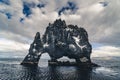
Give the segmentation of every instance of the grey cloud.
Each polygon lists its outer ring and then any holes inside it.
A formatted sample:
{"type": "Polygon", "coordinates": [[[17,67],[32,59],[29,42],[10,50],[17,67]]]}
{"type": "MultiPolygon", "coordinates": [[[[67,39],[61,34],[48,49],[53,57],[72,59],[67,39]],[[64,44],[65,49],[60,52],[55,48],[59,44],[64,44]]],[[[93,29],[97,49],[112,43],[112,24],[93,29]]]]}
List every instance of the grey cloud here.
{"type": "MultiPolygon", "coordinates": [[[[9,9],[6,9],[10,12],[12,12],[12,19],[8,20],[5,16],[4,14],[0,13],[0,28],[1,32],[5,32],[4,33],[8,31],[12,35],[6,35],[9,33],[4,34],[0,34],[2,36],[6,38],[10,39],[23,43],[27,43],[28,40],[30,40],[29,43],[31,42],[34,36],[37,31],[41,32],[41,34],[43,34],[49,22],[53,22],[54,20],[58,18],[62,18],[66,20],[67,24],[72,24],[84,27],[88,31],[90,40],[94,43],[94,42],[102,44],[110,45],[115,46],[119,46],[120,44],[120,35],[119,37],[120,31],[120,26],[119,28],[120,22],[120,14],[119,16],[120,11],[119,6],[120,8],[120,1],[118,0],[106,0],[107,3],[108,1],[108,5],[104,7],[103,5],[98,2],[101,2],[102,0],[66,0],[52,0],[54,1],[48,0],[28,0],[25,2],[33,2],[37,4],[38,4],[41,2],[47,5],[44,6],[46,7],[39,9],[41,8],[35,7],[37,8],[32,8],[32,13],[29,18],[25,17],[25,16],[22,12],[23,9],[22,2],[17,1],[15,2],[11,0],[9,1],[12,1],[10,6],[9,4],[9,9]],[[66,5],[68,1],[73,1],[79,9],[77,10],[75,14],[64,14],[60,16],[58,14],[58,10],[62,8],[60,7],[66,6],[66,5]],[[94,12],[95,9],[92,6],[96,4],[100,4],[102,9],[103,6],[103,10],[102,10],[99,12],[94,12]],[[24,19],[24,21],[22,23],[19,21],[22,16],[24,19]],[[18,5],[13,5],[13,3],[18,3],[19,5],[19,7],[16,6],[18,5]],[[45,14],[41,13],[44,12],[45,12],[45,14]],[[75,18],[78,17],[80,18],[75,18]],[[15,7],[17,8],[14,8],[15,7]]],[[[0,10],[3,10],[3,8],[1,9],[0,7],[0,10]]],[[[100,10],[98,9],[97,9],[98,11],[100,10]]],[[[23,1],[25,0],[21,0],[23,1]]]]}

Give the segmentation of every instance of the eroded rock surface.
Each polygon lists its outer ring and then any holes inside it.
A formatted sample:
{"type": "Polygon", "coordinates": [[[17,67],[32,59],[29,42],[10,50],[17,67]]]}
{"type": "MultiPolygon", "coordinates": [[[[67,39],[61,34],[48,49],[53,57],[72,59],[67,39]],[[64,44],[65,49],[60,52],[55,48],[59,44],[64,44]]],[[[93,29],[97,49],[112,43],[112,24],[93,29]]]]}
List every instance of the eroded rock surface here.
{"type": "Polygon", "coordinates": [[[53,24],[49,24],[49,25],[46,29],[46,31],[44,35],[43,34],[43,39],[42,39],[44,46],[45,51],[48,52],[48,53],[53,61],[55,60],[55,61],[59,58],[64,57],[62,56],[66,56],[70,58],[76,59],[77,62],[85,62],[89,61],[90,63],[90,56],[92,49],[91,45],[90,44],[88,39],[88,35],[85,29],[77,26],[71,25],[66,25],[65,21],[63,21],[60,19],[58,20],[56,20],[53,24]]]}
{"type": "Polygon", "coordinates": [[[33,42],[30,46],[28,55],[27,55],[21,64],[24,65],[30,65],[28,64],[37,65],[38,63],[41,55],[40,51],[41,52],[43,48],[42,43],[40,38],[40,34],[41,33],[37,32],[35,38],[33,42]]]}
{"type": "Polygon", "coordinates": [[[90,55],[91,55],[92,47],[90,43],[89,43],[87,31],[83,28],[79,27],[76,25],[66,25],[65,21],[60,19],[56,20],[53,24],[49,23],[43,36],[42,37],[42,41],[40,38],[40,34],[38,31],[35,37],[35,39],[33,43],[31,45],[29,50],[29,54],[26,57],[23,62],[31,62],[35,63],[36,61],[38,64],[39,59],[41,55],[41,54],[38,53],[43,53],[47,52],[51,58],[51,61],[57,61],[57,59],[62,58],[60,57],[67,56],[69,58],[75,59],[77,63],[86,62],[91,62],[90,55]]]}

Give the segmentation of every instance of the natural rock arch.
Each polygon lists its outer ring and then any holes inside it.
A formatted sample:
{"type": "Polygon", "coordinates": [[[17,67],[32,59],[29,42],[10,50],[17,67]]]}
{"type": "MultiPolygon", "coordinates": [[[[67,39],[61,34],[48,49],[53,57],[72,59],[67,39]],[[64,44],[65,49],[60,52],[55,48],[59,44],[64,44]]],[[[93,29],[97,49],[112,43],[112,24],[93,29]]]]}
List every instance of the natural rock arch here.
{"type": "Polygon", "coordinates": [[[37,65],[39,61],[41,55],[46,52],[48,53],[51,59],[51,61],[57,61],[57,59],[62,58],[60,57],[67,56],[68,58],[72,58],[75,59],[77,63],[83,63],[88,62],[86,63],[91,63],[91,61],[90,56],[92,51],[92,47],[90,43],[89,42],[87,31],[83,28],[79,27],[75,25],[76,26],[72,25],[66,25],[65,21],[60,19],[56,20],[52,25],[50,22],[47,28],[43,36],[42,35],[42,39],[40,38],[40,34],[41,33],[37,32],[34,40],[30,47],[28,55],[27,55],[21,64],[26,65],[30,64],[37,65]]]}

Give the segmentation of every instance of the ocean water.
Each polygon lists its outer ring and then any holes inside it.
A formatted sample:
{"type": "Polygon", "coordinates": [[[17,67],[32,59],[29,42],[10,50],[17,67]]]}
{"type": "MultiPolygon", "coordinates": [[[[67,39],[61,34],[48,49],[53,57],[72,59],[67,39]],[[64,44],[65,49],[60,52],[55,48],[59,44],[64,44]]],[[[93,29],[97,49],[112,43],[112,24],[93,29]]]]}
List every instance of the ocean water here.
{"type": "Polygon", "coordinates": [[[52,67],[47,65],[47,59],[41,59],[39,63],[38,67],[27,67],[20,65],[20,62],[24,59],[18,58],[20,59],[14,58],[0,58],[0,80],[120,80],[120,57],[110,57],[102,58],[98,57],[100,58],[92,58],[92,62],[96,63],[102,66],[100,67],[96,67],[89,69],[84,68],[86,69],[84,69],[79,67],[71,66],[67,67],[69,66],[62,66],[52,67]]]}

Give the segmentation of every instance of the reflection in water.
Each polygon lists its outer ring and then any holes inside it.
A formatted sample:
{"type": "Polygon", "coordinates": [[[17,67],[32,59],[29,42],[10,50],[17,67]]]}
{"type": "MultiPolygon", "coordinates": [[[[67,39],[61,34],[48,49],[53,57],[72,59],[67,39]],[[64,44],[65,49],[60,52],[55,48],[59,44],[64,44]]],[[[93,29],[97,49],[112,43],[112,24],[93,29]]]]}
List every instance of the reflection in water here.
{"type": "Polygon", "coordinates": [[[39,76],[40,72],[38,68],[39,67],[25,67],[24,70],[24,72],[22,72],[21,79],[24,78],[22,79],[29,80],[39,80],[39,76]]]}
{"type": "Polygon", "coordinates": [[[23,67],[24,71],[22,72],[21,79],[24,78],[22,79],[29,80],[90,80],[92,68],[91,69],[89,68],[90,69],[86,69],[75,67],[51,67],[53,66],[45,68],[35,67],[23,67]]]}
{"type": "Polygon", "coordinates": [[[102,70],[99,68],[94,68],[92,69],[93,68],[86,69],[88,68],[72,67],[67,67],[69,66],[65,67],[66,66],[62,67],[58,66],[59,67],[49,67],[51,66],[47,67],[27,67],[16,64],[12,65],[14,64],[0,64],[0,80],[119,80],[119,77],[115,76],[117,75],[112,75],[115,77],[108,76],[104,76],[106,75],[101,73],[104,73],[105,70],[102,69],[102,70]]]}
{"type": "Polygon", "coordinates": [[[77,75],[75,80],[90,80],[91,74],[92,74],[91,71],[92,73],[92,68],[87,68],[89,69],[85,68],[87,69],[81,68],[83,69],[79,68],[76,68],[75,76],[76,75],[77,75]]]}
{"type": "Polygon", "coordinates": [[[94,62],[103,66],[105,67],[98,67],[90,69],[88,69],[77,67],[59,66],[55,67],[45,66],[45,64],[48,64],[44,62],[46,61],[47,63],[47,60],[42,60],[41,58],[41,63],[40,61],[42,67],[27,67],[19,65],[19,64],[21,60],[15,59],[0,59],[0,80],[120,80],[120,58],[116,58],[116,60],[107,60],[107,61],[102,58],[99,60],[98,58],[94,60],[94,62]]]}
{"type": "Polygon", "coordinates": [[[63,80],[62,76],[63,75],[59,72],[58,67],[54,67],[56,66],[52,67],[49,67],[48,76],[48,80],[57,80],[55,79],[63,80]]]}

